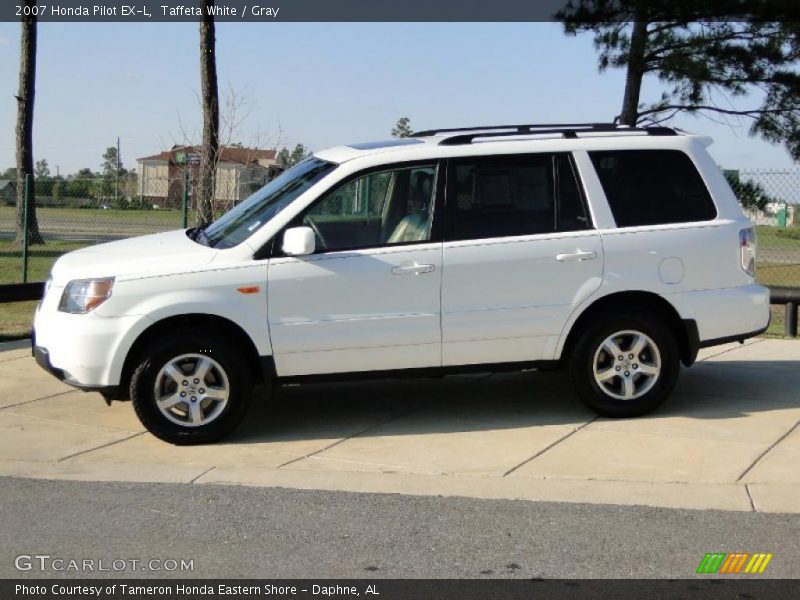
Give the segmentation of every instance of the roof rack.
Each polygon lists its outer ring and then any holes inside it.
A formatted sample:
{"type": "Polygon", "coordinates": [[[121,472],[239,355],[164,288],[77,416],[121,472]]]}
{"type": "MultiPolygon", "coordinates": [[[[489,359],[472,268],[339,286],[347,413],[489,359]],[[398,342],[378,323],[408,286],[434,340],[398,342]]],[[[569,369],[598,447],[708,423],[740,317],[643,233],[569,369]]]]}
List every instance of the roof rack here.
{"type": "Polygon", "coordinates": [[[456,135],[444,137],[438,145],[457,145],[470,144],[477,138],[512,137],[523,135],[560,134],[567,138],[577,138],[579,133],[594,133],[611,132],[620,133],[637,132],[657,136],[667,136],[678,135],[674,129],[666,127],[634,127],[618,125],[613,123],[576,123],[572,124],[532,124],[492,126],[440,129],[427,130],[413,133],[411,137],[428,137],[451,133],[456,135]]]}

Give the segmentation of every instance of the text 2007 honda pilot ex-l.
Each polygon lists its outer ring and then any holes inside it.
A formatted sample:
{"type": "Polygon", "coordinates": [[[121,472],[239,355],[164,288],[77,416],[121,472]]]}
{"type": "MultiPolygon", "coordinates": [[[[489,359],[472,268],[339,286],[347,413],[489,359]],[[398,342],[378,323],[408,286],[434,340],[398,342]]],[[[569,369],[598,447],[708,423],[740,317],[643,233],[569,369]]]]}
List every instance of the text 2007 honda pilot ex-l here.
{"type": "Polygon", "coordinates": [[[108,243],[72,252],[56,261],[34,323],[34,352],[40,366],[78,388],[100,391],[107,398],[129,398],[144,426],[161,439],[178,444],[216,441],[234,429],[243,418],[257,382],[270,391],[274,385],[306,378],[417,375],[473,370],[569,367],[578,397],[603,416],[630,417],[651,411],[671,393],[681,366],[693,364],[699,348],[754,336],[767,328],[769,318],[768,291],[754,282],[756,236],[722,174],[704,148],[711,140],[666,128],[627,128],[598,124],[566,126],[513,126],[425,131],[404,139],[336,147],[317,154],[292,167],[209,226],[108,243]]]}

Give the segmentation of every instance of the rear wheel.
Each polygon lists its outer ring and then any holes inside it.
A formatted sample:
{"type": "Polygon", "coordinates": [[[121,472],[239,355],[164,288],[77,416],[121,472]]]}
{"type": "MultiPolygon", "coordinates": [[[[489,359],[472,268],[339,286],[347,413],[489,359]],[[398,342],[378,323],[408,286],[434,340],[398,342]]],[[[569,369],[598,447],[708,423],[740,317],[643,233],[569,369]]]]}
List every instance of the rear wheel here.
{"type": "Polygon", "coordinates": [[[167,341],[156,342],[143,354],[131,378],[130,393],[133,406],[142,424],[154,435],[167,442],[182,445],[215,442],[231,432],[245,415],[252,393],[252,377],[242,356],[222,340],[209,336],[198,337],[188,333],[182,333],[167,341]]]}
{"type": "Polygon", "coordinates": [[[663,402],[674,388],[680,368],[679,354],[675,338],[657,315],[645,311],[625,316],[606,316],[598,319],[586,329],[574,347],[571,363],[571,370],[578,395],[591,408],[602,415],[613,417],[632,417],[650,412],[663,402]]]}

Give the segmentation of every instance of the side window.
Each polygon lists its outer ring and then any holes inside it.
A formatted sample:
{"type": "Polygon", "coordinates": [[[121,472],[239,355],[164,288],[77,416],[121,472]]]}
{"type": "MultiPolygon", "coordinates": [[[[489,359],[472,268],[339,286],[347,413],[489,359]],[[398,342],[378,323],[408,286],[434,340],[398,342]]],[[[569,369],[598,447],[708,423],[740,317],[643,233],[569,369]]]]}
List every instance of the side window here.
{"type": "Polygon", "coordinates": [[[589,154],[599,177],[618,227],[665,224],[713,220],[717,214],[715,206],[703,181],[689,157],[683,152],[675,150],[626,150],[622,151],[596,151],[589,154]]]}
{"type": "Polygon", "coordinates": [[[313,228],[317,238],[318,251],[332,251],[428,241],[430,239],[437,171],[434,165],[399,168],[368,174],[350,181],[331,192],[311,207],[302,217],[302,223],[313,228]]]}
{"type": "Polygon", "coordinates": [[[557,190],[558,208],[558,231],[574,231],[588,229],[590,225],[590,220],[579,185],[577,174],[567,154],[556,155],[558,182],[557,190]]]}
{"type": "Polygon", "coordinates": [[[590,226],[576,179],[567,155],[533,154],[460,159],[453,161],[451,195],[454,199],[452,210],[452,239],[463,240],[526,235],[585,229],[590,226]]]}

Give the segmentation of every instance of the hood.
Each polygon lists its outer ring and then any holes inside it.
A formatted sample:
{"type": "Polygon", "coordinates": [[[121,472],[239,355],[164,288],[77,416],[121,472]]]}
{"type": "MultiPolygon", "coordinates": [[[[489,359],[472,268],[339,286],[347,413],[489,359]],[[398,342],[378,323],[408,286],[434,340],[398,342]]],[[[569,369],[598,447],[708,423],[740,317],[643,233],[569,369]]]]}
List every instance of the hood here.
{"type": "Polygon", "coordinates": [[[138,237],[92,246],[65,254],[57,260],[52,269],[52,276],[55,283],[62,286],[69,280],[85,278],[113,276],[124,279],[187,272],[210,262],[218,251],[193,242],[186,234],[186,229],[138,237]]]}

